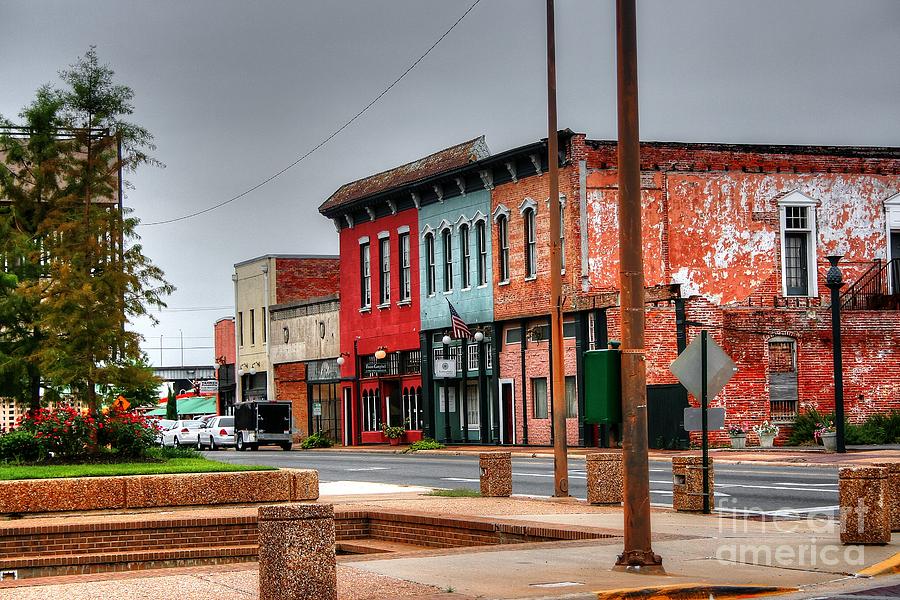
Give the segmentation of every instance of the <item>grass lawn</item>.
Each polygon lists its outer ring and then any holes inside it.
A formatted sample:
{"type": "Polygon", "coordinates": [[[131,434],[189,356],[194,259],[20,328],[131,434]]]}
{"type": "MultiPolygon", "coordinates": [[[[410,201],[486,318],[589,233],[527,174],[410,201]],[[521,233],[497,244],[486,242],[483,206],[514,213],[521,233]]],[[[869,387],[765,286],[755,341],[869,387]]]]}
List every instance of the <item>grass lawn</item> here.
{"type": "Polygon", "coordinates": [[[271,467],[248,465],[237,465],[208,460],[202,457],[193,457],[189,458],[170,458],[160,462],[133,462],[61,465],[34,465],[24,466],[0,464],[0,480],[39,479],[52,478],[163,474],[221,472],[264,470],[275,470],[271,467]]]}

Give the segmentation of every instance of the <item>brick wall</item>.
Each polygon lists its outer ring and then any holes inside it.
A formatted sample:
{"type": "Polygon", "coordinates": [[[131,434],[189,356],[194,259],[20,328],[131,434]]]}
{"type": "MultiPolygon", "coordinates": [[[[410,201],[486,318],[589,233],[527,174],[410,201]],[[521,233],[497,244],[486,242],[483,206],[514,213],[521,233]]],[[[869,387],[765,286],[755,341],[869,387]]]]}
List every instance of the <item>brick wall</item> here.
{"type": "Polygon", "coordinates": [[[276,275],[275,304],[280,304],[331,295],[337,293],[340,287],[340,258],[275,258],[276,275]]]}
{"type": "Polygon", "coordinates": [[[225,357],[225,364],[235,364],[235,354],[236,350],[235,341],[235,328],[234,317],[219,319],[214,326],[214,346],[215,358],[225,357]]]}
{"type": "Polygon", "coordinates": [[[298,432],[295,437],[295,441],[300,441],[309,435],[308,424],[307,377],[307,365],[301,362],[277,364],[274,368],[275,394],[277,400],[292,401],[292,414],[294,427],[298,432]]]}

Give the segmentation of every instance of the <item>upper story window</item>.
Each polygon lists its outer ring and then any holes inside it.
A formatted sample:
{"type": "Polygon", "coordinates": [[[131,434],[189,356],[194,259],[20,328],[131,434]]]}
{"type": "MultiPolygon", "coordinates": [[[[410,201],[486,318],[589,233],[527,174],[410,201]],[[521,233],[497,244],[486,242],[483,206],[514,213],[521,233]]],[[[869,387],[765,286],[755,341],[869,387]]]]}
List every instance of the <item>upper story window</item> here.
{"type": "Polygon", "coordinates": [[[525,275],[527,279],[536,276],[536,243],[535,220],[535,212],[533,208],[528,208],[523,212],[524,222],[525,257],[525,275]]]}
{"type": "Polygon", "coordinates": [[[400,233],[399,238],[400,264],[400,301],[406,301],[410,300],[411,294],[411,284],[410,271],[411,267],[410,258],[410,244],[409,233],[400,233]]]}
{"type": "Polygon", "coordinates": [[[477,285],[481,286],[486,284],[487,270],[487,259],[486,232],[485,223],[482,220],[475,225],[476,231],[477,257],[477,285]]]}
{"type": "Polygon", "coordinates": [[[792,192],[779,202],[781,228],[783,287],[784,296],[818,296],[816,269],[816,214],[815,201],[798,192],[792,192]]]}
{"type": "Polygon", "coordinates": [[[238,312],[238,330],[239,344],[242,348],[244,345],[244,335],[243,316],[243,312],[238,312]]]}
{"type": "Polygon", "coordinates": [[[426,280],[426,289],[428,295],[434,295],[436,288],[436,277],[435,254],[435,239],[433,233],[427,233],[425,237],[426,280]]]}
{"type": "Polygon", "coordinates": [[[460,254],[461,264],[461,287],[465,289],[470,287],[470,262],[469,225],[463,224],[459,228],[461,250],[460,254]]]}
{"type": "Polygon", "coordinates": [[[371,274],[370,251],[370,245],[368,242],[360,245],[360,263],[361,291],[360,304],[361,308],[371,308],[371,274]]]}
{"type": "Polygon", "coordinates": [[[255,344],[255,310],[251,308],[250,313],[250,344],[253,345],[255,344]]]}
{"type": "Polygon", "coordinates": [[[560,215],[560,252],[561,268],[562,272],[565,272],[566,266],[566,256],[565,235],[566,231],[565,220],[565,204],[561,200],[559,205],[560,215]]]}
{"type": "Polygon", "coordinates": [[[497,227],[499,254],[498,258],[499,276],[500,282],[509,282],[509,249],[508,226],[508,216],[502,215],[497,218],[497,227]]]}
{"type": "Polygon", "coordinates": [[[453,288],[453,268],[452,241],[451,232],[449,228],[443,231],[442,236],[442,246],[444,258],[444,277],[443,288],[444,292],[450,292],[453,288]]]}
{"type": "Polygon", "coordinates": [[[262,335],[262,341],[264,344],[267,343],[267,312],[265,307],[261,307],[261,323],[262,327],[261,331],[262,335]]]}
{"type": "Polygon", "coordinates": [[[390,241],[388,237],[379,239],[380,263],[380,269],[379,286],[380,292],[379,299],[379,303],[383,305],[390,302],[390,241]]]}

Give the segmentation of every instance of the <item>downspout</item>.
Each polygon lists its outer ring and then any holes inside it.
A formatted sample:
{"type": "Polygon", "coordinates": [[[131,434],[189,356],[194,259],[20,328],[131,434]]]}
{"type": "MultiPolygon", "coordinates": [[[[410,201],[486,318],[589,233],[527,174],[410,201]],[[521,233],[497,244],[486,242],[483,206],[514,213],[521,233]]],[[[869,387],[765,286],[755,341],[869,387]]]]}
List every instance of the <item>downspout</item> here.
{"type": "Polygon", "coordinates": [[[268,401],[273,401],[276,399],[274,393],[274,365],[272,362],[270,352],[270,332],[269,327],[270,315],[269,313],[270,299],[268,258],[266,264],[262,265],[262,272],[264,276],[264,313],[265,319],[263,324],[265,336],[265,349],[267,364],[266,377],[267,375],[266,396],[268,401]]]}
{"type": "Polygon", "coordinates": [[[234,291],[234,298],[235,312],[234,316],[235,330],[235,363],[234,367],[235,383],[235,403],[242,402],[242,375],[239,375],[241,360],[240,351],[240,339],[241,331],[237,328],[242,326],[242,320],[238,318],[238,276],[236,271],[232,276],[234,291]]]}

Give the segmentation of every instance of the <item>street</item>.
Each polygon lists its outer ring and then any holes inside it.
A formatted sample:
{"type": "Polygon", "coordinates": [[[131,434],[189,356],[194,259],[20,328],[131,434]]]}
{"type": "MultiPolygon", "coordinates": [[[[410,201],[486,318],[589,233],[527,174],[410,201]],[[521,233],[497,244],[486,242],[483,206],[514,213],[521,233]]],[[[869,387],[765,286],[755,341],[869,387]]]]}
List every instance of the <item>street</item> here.
{"type": "MultiPolygon", "coordinates": [[[[371,482],[439,488],[479,488],[478,455],[394,454],[377,452],[263,451],[239,453],[234,451],[204,452],[205,457],[231,463],[267,465],[277,467],[308,468],[319,470],[320,482],[350,481],[371,482]]],[[[770,516],[786,516],[815,514],[836,515],[838,499],[837,469],[807,466],[799,467],[717,463],[715,467],[716,508],[721,511],[748,512],[770,516]]],[[[513,456],[513,493],[519,495],[550,496],[553,490],[553,459],[513,456]]],[[[651,503],[660,506],[671,506],[672,488],[671,462],[667,460],[650,460],[651,503]]],[[[586,475],[582,458],[569,457],[570,493],[576,497],[586,499],[586,475]]]]}

